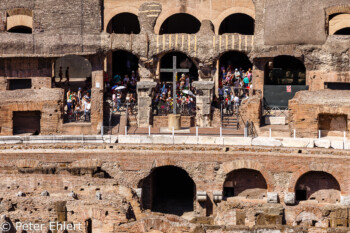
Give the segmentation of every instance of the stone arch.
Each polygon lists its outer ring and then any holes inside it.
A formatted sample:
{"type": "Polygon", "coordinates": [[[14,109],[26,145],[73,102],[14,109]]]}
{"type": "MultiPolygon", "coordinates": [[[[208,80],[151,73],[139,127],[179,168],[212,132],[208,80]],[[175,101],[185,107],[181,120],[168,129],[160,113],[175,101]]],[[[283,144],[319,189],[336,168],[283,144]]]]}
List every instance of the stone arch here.
{"type": "MultiPolygon", "coordinates": [[[[261,173],[266,182],[267,186],[267,192],[272,192],[274,189],[274,179],[272,175],[263,167],[263,165],[257,162],[250,160],[235,160],[237,161],[228,162],[224,162],[222,166],[225,176],[229,173],[235,170],[242,169],[248,169],[255,170],[261,173]]],[[[222,183],[223,183],[225,178],[223,178],[222,183]]]]}
{"type": "Polygon", "coordinates": [[[309,171],[300,176],[296,183],[295,187],[296,201],[311,200],[316,200],[322,203],[336,203],[340,201],[340,186],[338,181],[334,177],[334,176],[329,173],[321,171],[309,171]]]}
{"type": "Polygon", "coordinates": [[[7,31],[11,32],[12,31],[16,31],[16,29],[22,29],[26,31],[28,33],[32,33],[33,29],[33,14],[32,10],[23,8],[13,8],[15,9],[8,10],[7,13],[7,18],[6,26],[7,31]]]}
{"type": "Polygon", "coordinates": [[[178,13],[185,13],[191,15],[197,19],[198,19],[201,23],[204,18],[200,12],[199,11],[192,8],[186,8],[186,11],[182,11],[184,10],[180,7],[174,7],[167,11],[163,11],[159,16],[154,27],[154,32],[155,34],[159,34],[160,29],[162,25],[166,20],[167,19],[173,15],[177,14],[178,13]]]}
{"type": "Polygon", "coordinates": [[[264,199],[267,195],[267,185],[266,180],[263,176],[258,170],[250,169],[242,168],[244,169],[237,169],[230,172],[226,175],[225,181],[223,185],[223,195],[226,197],[239,196],[244,197],[247,199],[264,199]]]}
{"type": "Polygon", "coordinates": [[[113,9],[109,11],[109,10],[105,12],[104,21],[104,31],[107,32],[107,27],[109,23],[113,18],[115,16],[122,13],[130,13],[136,15],[137,17],[139,12],[137,8],[125,6],[124,7],[120,7],[114,8],[113,9]]]}
{"type": "Polygon", "coordinates": [[[340,14],[333,17],[329,22],[329,35],[333,35],[338,31],[342,29],[349,28],[350,28],[350,13],[346,13],[348,14],[340,14]]]}
{"type": "Polygon", "coordinates": [[[234,50],[230,50],[229,51],[225,51],[225,52],[220,54],[217,59],[219,60],[220,66],[221,67],[222,65],[227,66],[228,61],[227,60],[231,57],[236,58],[236,59],[238,63],[236,65],[234,64],[230,64],[234,66],[233,69],[242,67],[243,69],[243,70],[247,71],[249,68],[253,69],[253,63],[251,59],[249,57],[246,52],[242,51],[234,50]]]}
{"type": "Polygon", "coordinates": [[[340,173],[338,168],[333,168],[329,165],[321,164],[311,164],[311,166],[306,168],[302,168],[293,173],[293,174],[290,179],[288,188],[288,192],[294,192],[294,190],[298,181],[301,176],[309,172],[315,171],[318,172],[324,172],[329,174],[333,176],[337,181],[339,183],[341,194],[343,194],[347,191],[345,189],[345,185],[343,182],[343,174],[340,173]]]}
{"type": "Polygon", "coordinates": [[[134,14],[128,12],[124,12],[116,15],[108,22],[106,32],[110,33],[123,34],[138,34],[141,32],[141,28],[138,16],[134,14]]]}
{"type": "Polygon", "coordinates": [[[142,189],[142,194],[141,201],[143,209],[149,209],[153,211],[178,215],[181,215],[185,212],[194,211],[194,203],[196,196],[196,185],[194,181],[187,171],[179,166],[169,165],[153,167],[148,176],[139,181],[138,187],[142,189]]]}
{"type": "Polygon", "coordinates": [[[249,16],[255,20],[255,8],[253,3],[251,3],[252,5],[250,8],[246,7],[241,7],[239,6],[230,8],[222,12],[217,18],[213,20],[213,24],[215,29],[215,32],[218,36],[220,27],[221,24],[228,16],[239,13],[248,15],[249,16]]]}

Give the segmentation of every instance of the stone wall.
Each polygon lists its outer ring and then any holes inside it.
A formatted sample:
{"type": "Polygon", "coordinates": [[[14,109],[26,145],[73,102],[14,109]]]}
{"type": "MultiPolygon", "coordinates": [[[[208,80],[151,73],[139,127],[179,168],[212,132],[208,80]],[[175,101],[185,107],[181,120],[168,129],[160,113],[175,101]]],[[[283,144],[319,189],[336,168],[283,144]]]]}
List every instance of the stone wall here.
{"type": "MultiPolygon", "coordinates": [[[[168,126],[168,116],[153,116],[153,127],[158,128],[164,127],[167,128],[168,126]]],[[[195,126],[194,117],[188,116],[181,116],[181,127],[184,128],[188,128],[193,127],[195,126]]]]}
{"type": "MultiPolygon", "coordinates": [[[[337,161],[331,151],[329,155],[318,149],[306,149],[299,153],[293,149],[271,148],[228,147],[224,150],[219,146],[192,146],[189,150],[187,146],[159,146],[116,145],[112,148],[108,145],[25,145],[28,150],[23,150],[23,145],[0,145],[2,155],[0,169],[1,183],[4,188],[2,192],[2,214],[6,214],[6,220],[26,222],[34,221],[46,223],[55,220],[79,223],[91,219],[93,231],[130,232],[144,232],[140,226],[168,232],[175,229],[179,231],[190,231],[203,224],[210,229],[215,226],[216,232],[232,227],[238,231],[265,228],[271,225],[281,230],[277,232],[299,232],[297,227],[312,228],[317,232],[323,228],[348,227],[349,221],[349,208],[344,201],[350,193],[349,179],[347,174],[349,163],[349,153],[345,151],[337,152],[337,161]],[[185,214],[191,221],[172,215],[160,215],[142,209],[138,189],[139,182],[156,169],[165,166],[175,166],[186,171],[196,184],[196,190],[207,194],[207,201],[203,203],[196,198],[194,212],[185,214]],[[261,174],[267,185],[267,196],[260,199],[241,196],[225,198],[217,203],[212,195],[223,189],[223,185],[228,174],[234,171],[239,173],[242,169],[247,172],[246,177],[250,175],[249,169],[261,174]],[[290,196],[297,184],[300,177],[311,171],[315,171],[328,174],[339,183],[340,190],[335,205],[331,196],[325,196],[318,190],[313,194],[317,199],[298,202],[291,204],[290,196]],[[50,148],[50,152],[42,151],[50,148]]],[[[315,175],[311,180],[302,180],[306,185],[315,188],[317,183],[326,181],[323,176],[315,175]]]]}
{"type": "Polygon", "coordinates": [[[293,99],[289,101],[290,110],[289,113],[289,128],[291,132],[295,129],[297,137],[318,137],[318,130],[322,130],[321,136],[343,136],[344,130],[348,136],[350,108],[347,99],[349,95],[349,91],[340,91],[324,90],[322,91],[316,91],[312,92],[302,91],[297,93],[293,99]],[[328,114],[328,119],[345,116],[346,123],[340,125],[343,127],[336,126],[329,121],[327,125],[324,119],[321,117],[328,114]]]}

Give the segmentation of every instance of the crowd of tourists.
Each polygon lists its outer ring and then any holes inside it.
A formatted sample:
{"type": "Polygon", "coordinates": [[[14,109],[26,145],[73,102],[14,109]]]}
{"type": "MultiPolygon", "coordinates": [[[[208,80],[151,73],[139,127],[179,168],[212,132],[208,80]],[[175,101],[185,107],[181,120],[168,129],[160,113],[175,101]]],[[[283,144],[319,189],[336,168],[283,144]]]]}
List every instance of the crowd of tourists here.
{"type": "Polygon", "coordinates": [[[218,101],[222,104],[223,109],[228,113],[232,113],[238,110],[238,106],[239,107],[242,100],[249,97],[249,91],[252,87],[252,71],[250,67],[247,72],[240,68],[235,68],[234,70],[230,64],[228,67],[221,67],[220,72],[219,87],[218,91],[219,97],[218,101]]]}
{"type": "Polygon", "coordinates": [[[126,74],[125,74],[123,78],[119,75],[115,75],[110,81],[107,76],[105,76],[106,90],[111,94],[112,98],[111,97],[112,105],[112,112],[117,112],[121,111],[121,109],[126,107],[126,105],[130,106],[134,106],[135,105],[137,100],[136,95],[136,89],[137,83],[139,79],[137,72],[133,71],[132,71],[130,75],[126,74]]]}
{"type": "MultiPolygon", "coordinates": [[[[175,99],[177,113],[184,115],[195,115],[195,88],[191,85],[193,80],[191,80],[189,74],[182,74],[180,78],[177,78],[176,85],[176,101],[175,99]]],[[[153,99],[152,107],[154,115],[166,115],[173,112],[174,105],[173,96],[173,83],[160,82],[162,83],[158,83],[155,89],[155,95],[153,99]]]]}
{"type": "Polygon", "coordinates": [[[78,92],[71,91],[71,89],[68,90],[66,94],[66,111],[68,118],[67,120],[70,122],[75,121],[90,121],[91,115],[91,90],[89,90],[83,91],[82,88],[78,88],[78,92]]]}

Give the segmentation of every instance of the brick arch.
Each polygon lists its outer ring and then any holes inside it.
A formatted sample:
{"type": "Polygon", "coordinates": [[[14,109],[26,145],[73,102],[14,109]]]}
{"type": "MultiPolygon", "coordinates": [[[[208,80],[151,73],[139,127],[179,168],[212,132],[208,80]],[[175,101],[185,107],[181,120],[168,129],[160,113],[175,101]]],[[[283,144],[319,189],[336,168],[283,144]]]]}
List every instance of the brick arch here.
{"type": "Polygon", "coordinates": [[[249,169],[258,171],[261,173],[265,180],[267,185],[267,191],[271,193],[274,189],[274,179],[272,175],[259,163],[255,161],[249,160],[235,160],[237,161],[228,162],[224,162],[222,166],[225,174],[225,178],[231,172],[235,170],[244,169],[249,169]]]}
{"type": "Polygon", "coordinates": [[[350,13],[346,13],[348,14],[341,14],[336,16],[329,21],[329,35],[333,35],[339,30],[350,27],[350,13]]]}
{"type": "Polygon", "coordinates": [[[154,33],[158,35],[161,27],[165,20],[169,18],[171,16],[178,13],[184,13],[191,15],[196,18],[197,18],[201,23],[204,18],[200,12],[192,8],[186,8],[186,9],[185,13],[182,8],[180,7],[176,7],[166,11],[162,12],[159,16],[154,27],[154,33]]]}
{"type": "Polygon", "coordinates": [[[219,31],[221,23],[229,16],[233,14],[242,13],[240,14],[245,14],[251,17],[255,20],[255,13],[254,4],[253,7],[249,8],[245,7],[241,7],[239,6],[230,8],[222,12],[217,18],[213,20],[213,24],[215,29],[215,34],[219,35],[219,31]]]}
{"type": "Polygon", "coordinates": [[[340,186],[341,194],[345,194],[346,190],[344,182],[342,177],[344,176],[339,170],[339,168],[333,168],[329,165],[319,164],[320,165],[315,165],[311,164],[310,167],[302,168],[293,173],[292,177],[290,179],[288,188],[288,192],[294,192],[295,187],[300,177],[309,172],[315,171],[318,172],[324,172],[329,174],[335,178],[339,184],[340,186]]]}
{"type": "Polygon", "coordinates": [[[138,16],[138,12],[139,12],[137,8],[131,7],[127,7],[127,6],[125,7],[120,7],[111,9],[113,10],[107,11],[105,12],[104,21],[104,32],[108,31],[107,30],[107,27],[109,23],[113,18],[115,16],[121,13],[130,13],[135,15],[138,16]]]}

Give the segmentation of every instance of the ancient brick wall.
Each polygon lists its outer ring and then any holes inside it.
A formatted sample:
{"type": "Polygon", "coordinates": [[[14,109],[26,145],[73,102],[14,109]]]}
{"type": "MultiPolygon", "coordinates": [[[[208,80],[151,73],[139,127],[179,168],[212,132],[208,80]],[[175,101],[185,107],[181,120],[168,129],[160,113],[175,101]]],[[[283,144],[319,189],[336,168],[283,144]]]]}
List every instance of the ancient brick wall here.
{"type": "MultiPolygon", "coordinates": [[[[348,151],[337,152],[337,161],[330,150],[327,155],[324,150],[306,149],[299,153],[295,149],[267,148],[229,148],[225,150],[217,146],[194,146],[190,149],[186,146],[135,146],[115,145],[112,150],[109,145],[25,145],[30,151],[22,150],[23,145],[2,145],[1,150],[0,182],[3,188],[2,192],[2,212],[11,220],[47,222],[56,218],[77,223],[91,218],[93,230],[120,232],[121,228],[129,232],[139,232],[139,224],[156,229],[162,229],[167,232],[174,227],[178,229],[190,229],[195,225],[205,222],[208,227],[216,225],[216,228],[235,226],[237,231],[242,227],[248,229],[252,227],[272,225],[289,228],[298,227],[314,228],[317,233],[321,228],[348,227],[349,219],[349,207],[338,203],[333,205],[333,196],[326,196],[317,189],[317,183],[338,181],[341,192],[335,195],[350,195],[348,169],[350,163],[348,151]],[[160,216],[141,209],[141,201],[136,189],[140,181],[156,169],[165,166],[175,166],[185,170],[195,183],[197,191],[206,191],[208,196],[206,204],[195,201],[191,224],[183,219],[173,216],[166,221],[160,216]],[[228,197],[217,203],[213,201],[213,192],[222,190],[226,177],[233,171],[238,172],[242,169],[251,169],[261,174],[267,185],[267,193],[276,192],[279,196],[279,203],[267,203],[267,198],[228,197]],[[297,188],[300,184],[311,187],[315,198],[290,205],[285,203],[285,195],[297,188]],[[334,178],[330,179],[315,175],[310,179],[297,180],[309,171],[325,172],[334,178]],[[148,222],[147,218],[153,218],[152,222],[148,222]],[[50,148],[50,152],[41,151],[50,148]],[[72,148],[75,152],[66,152],[72,148]],[[9,149],[17,151],[9,153],[9,149]]],[[[241,173],[247,180],[251,173],[241,173]]]]}

